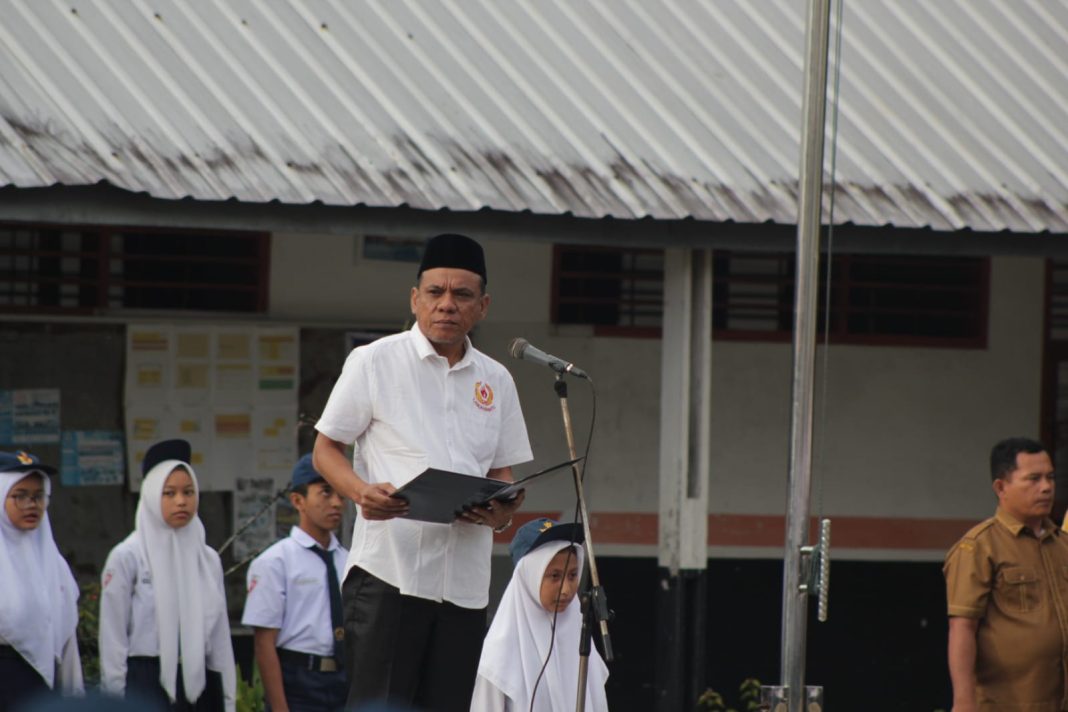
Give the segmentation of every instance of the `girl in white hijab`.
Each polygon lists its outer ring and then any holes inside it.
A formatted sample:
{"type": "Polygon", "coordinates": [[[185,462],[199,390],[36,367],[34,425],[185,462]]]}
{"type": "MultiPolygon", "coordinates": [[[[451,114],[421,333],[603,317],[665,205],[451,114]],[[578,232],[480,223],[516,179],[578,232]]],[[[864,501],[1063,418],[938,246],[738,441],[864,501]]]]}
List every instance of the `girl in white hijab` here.
{"type": "MultiPolygon", "coordinates": [[[[505,591],[484,642],[470,712],[556,712],[575,708],[578,689],[579,649],[582,616],[576,594],[583,559],[581,526],[574,524],[560,524],[542,517],[518,529],[510,548],[516,567],[511,580],[505,591]]],[[[592,712],[608,712],[604,686],[609,670],[592,645],[589,659],[585,710],[592,712]]]]}
{"type": "Polygon", "coordinates": [[[54,540],[47,512],[47,503],[51,490],[49,475],[56,473],[54,468],[40,464],[37,458],[24,452],[12,453],[2,452],[0,456],[0,497],[4,501],[0,513],[0,666],[0,712],[11,709],[18,700],[35,692],[58,688],[68,694],[82,692],[82,675],[76,637],[78,588],[69,566],[60,553],[54,540]]]}
{"type": "Polygon", "coordinates": [[[129,690],[160,701],[170,710],[223,711],[235,710],[236,681],[221,562],[216,552],[205,544],[205,530],[197,514],[200,493],[195,473],[189,462],[192,450],[185,440],[169,440],[151,446],[142,465],[144,475],[133,533],[113,549],[106,562],[102,581],[100,639],[101,684],[106,692],[121,696],[129,690]]]}

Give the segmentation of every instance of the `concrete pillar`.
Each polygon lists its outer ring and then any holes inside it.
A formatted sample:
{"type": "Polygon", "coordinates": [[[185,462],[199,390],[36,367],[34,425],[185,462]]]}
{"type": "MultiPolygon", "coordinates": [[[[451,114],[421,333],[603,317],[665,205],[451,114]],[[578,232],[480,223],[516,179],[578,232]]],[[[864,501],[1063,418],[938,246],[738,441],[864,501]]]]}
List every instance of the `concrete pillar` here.
{"type": "Polygon", "coordinates": [[[656,671],[657,709],[664,712],[693,708],[699,694],[705,689],[705,635],[707,600],[706,589],[712,326],[712,254],[710,250],[666,249],[661,378],[661,411],[659,477],[659,579],[656,671]]]}

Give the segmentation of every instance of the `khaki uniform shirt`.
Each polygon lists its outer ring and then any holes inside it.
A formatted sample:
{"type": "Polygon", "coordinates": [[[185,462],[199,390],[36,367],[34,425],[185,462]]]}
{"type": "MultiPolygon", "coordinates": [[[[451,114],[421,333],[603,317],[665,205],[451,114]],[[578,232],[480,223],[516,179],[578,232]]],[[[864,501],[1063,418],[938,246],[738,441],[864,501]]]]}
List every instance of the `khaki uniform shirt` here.
{"type": "Polygon", "coordinates": [[[948,553],[944,565],[949,615],[978,619],[976,675],[979,708],[987,712],[1054,712],[1067,709],[1068,651],[1068,535],[1046,519],[1041,538],[999,508],[995,515],[971,529],[948,553]]]}

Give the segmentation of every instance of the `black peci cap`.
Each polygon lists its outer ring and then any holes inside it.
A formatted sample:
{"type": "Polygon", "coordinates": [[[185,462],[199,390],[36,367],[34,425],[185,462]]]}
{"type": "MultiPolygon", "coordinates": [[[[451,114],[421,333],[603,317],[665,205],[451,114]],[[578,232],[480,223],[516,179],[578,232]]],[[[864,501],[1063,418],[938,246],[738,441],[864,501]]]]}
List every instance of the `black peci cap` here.
{"type": "Polygon", "coordinates": [[[466,236],[458,234],[441,234],[430,239],[427,244],[417,274],[417,278],[426,270],[440,267],[457,268],[466,270],[479,275],[484,283],[488,281],[484,254],[483,249],[479,243],[466,236]]]}

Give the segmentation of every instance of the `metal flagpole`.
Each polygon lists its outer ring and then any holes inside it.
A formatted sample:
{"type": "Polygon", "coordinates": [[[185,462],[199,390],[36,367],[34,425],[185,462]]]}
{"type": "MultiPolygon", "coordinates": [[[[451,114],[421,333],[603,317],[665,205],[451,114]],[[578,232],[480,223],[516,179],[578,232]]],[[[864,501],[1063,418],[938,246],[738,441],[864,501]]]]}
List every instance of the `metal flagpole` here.
{"type": "Polygon", "coordinates": [[[817,290],[821,209],[830,0],[809,0],[806,22],[806,52],[803,90],[796,281],[793,382],[788,504],[784,558],[783,613],[781,660],[781,683],[785,688],[788,712],[803,712],[805,700],[804,685],[808,590],[806,570],[812,562],[807,545],[810,509],[812,433],[817,290]]]}

